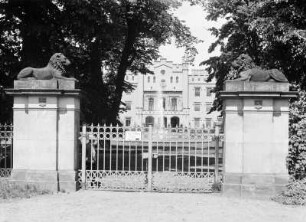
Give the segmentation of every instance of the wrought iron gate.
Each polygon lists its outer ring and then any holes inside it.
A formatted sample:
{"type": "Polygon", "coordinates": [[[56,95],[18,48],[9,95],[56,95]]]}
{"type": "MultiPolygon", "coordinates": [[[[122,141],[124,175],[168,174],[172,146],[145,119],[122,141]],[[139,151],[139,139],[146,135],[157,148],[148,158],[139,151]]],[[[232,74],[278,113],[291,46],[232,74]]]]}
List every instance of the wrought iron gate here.
{"type": "Polygon", "coordinates": [[[222,171],[223,151],[222,147],[223,135],[217,132],[210,132],[206,129],[176,128],[166,128],[138,127],[102,126],[83,125],[81,134],[82,148],[81,154],[82,165],[78,175],[78,180],[84,189],[115,190],[153,191],[174,192],[208,192],[212,191],[212,185],[216,182],[220,182],[222,178],[222,171]]]}

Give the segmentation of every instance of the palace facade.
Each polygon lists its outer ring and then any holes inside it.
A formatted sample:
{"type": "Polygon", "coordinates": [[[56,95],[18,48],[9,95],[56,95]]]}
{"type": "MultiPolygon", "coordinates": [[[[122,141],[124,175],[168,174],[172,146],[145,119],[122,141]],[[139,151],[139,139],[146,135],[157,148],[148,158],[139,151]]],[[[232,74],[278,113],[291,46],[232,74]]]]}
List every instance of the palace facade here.
{"type": "Polygon", "coordinates": [[[208,113],[212,105],[215,95],[211,91],[215,86],[215,82],[206,82],[208,75],[204,69],[190,69],[187,63],[176,64],[163,58],[154,62],[152,69],[154,71],[154,75],[149,74],[145,75],[140,74],[136,75],[130,73],[126,75],[126,81],[135,85],[135,90],[131,93],[125,93],[121,99],[126,105],[127,111],[120,115],[120,121],[126,126],[135,126],[152,125],[158,127],[165,127],[188,126],[196,128],[204,127],[209,128],[213,127],[213,123],[219,114],[218,112],[208,113]]]}

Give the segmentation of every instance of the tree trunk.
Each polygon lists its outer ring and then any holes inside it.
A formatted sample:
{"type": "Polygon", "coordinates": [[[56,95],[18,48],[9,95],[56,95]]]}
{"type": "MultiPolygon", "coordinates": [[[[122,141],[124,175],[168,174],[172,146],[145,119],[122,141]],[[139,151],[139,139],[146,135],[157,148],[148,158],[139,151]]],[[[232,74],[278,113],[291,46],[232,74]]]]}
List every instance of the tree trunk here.
{"type": "Polygon", "coordinates": [[[128,26],[127,35],[125,42],[124,48],[121,56],[120,63],[118,68],[117,75],[115,82],[116,85],[115,94],[114,100],[112,106],[112,114],[110,118],[110,120],[113,124],[117,123],[117,119],[120,108],[121,101],[123,92],[124,79],[128,68],[132,62],[132,61],[128,59],[130,58],[134,43],[135,43],[137,34],[137,29],[136,24],[131,21],[127,21],[128,26]]]}

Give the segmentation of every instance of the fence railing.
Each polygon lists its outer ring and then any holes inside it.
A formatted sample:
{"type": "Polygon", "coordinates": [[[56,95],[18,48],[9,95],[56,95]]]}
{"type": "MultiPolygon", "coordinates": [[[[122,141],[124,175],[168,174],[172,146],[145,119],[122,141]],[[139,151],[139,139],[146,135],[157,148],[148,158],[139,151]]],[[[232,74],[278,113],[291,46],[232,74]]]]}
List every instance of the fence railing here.
{"type": "Polygon", "coordinates": [[[85,186],[97,189],[136,189],[140,189],[155,190],[168,190],[172,191],[177,190],[210,190],[212,183],[220,181],[223,165],[223,134],[202,128],[193,128],[181,127],[171,128],[135,127],[83,125],[81,133],[82,149],[82,165],[79,174],[79,182],[85,186]],[[167,183],[170,187],[163,187],[167,183]],[[127,184],[132,186],[128,188],[127,184]],[[207,186],[203,185],[207,182],[207,186]]]}
{"type": "Polygon", "coordinates": [[[11,124],[0,124],[0,178],[2,177],[6,177],[10,176],[13,165],[13,125],[11,124]]]}

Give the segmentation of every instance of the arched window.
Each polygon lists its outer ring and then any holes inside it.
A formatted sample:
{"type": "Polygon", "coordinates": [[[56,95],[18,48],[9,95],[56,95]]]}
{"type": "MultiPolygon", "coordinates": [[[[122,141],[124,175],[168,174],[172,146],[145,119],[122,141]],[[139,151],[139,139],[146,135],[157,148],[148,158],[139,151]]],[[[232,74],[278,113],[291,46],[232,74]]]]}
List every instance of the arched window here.
{"type": "Polygon", "coordinates": [[[154,98],[149,98],[149,104],[148,109],[152,111],[153,109],[154,111],[154,98]]]}
{"type": "Polygon", "coordinates": [[[178,83],[179,79],[179,77],[176,77],[176,83],[178,83]]]}
{"type": "Polygon", "coordinates": [[[156,77],[154,75],[153,79],[153,83],[157,82],[156,81],[156,77]]]}

